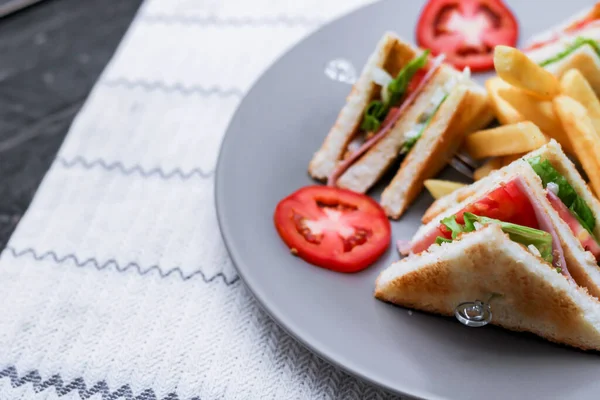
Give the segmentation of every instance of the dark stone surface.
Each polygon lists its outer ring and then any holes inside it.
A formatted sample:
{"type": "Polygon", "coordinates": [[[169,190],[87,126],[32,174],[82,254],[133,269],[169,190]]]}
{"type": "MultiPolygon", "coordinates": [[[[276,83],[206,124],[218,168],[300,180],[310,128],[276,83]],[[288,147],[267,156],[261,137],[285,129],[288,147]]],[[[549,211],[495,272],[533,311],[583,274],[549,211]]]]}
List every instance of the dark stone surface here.
{"type": "Polygon", "coordinates": [[[0,124],[0,246],[4,246],[20,217],[26,210],[38,186],[53,160],[75,115],[86,98],[94,83],[110,59],[130,23],[142,0],[47,0],[43,2],[0,20],[0,124]]]}

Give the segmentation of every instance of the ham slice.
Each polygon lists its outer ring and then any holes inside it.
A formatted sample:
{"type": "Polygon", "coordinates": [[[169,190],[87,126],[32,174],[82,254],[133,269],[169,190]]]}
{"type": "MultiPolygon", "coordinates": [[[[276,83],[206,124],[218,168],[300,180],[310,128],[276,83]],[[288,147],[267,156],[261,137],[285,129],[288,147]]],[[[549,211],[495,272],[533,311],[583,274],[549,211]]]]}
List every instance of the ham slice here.
{"type": "Polygon", "coordinates": [[[520,176],[515,179],[520,189],[529,199],[534,209],[538,223],[540,229],[551,234],[552,238],[553,256],[553,265],[557,268],[559,268],[562,274],[569,279],[573,280],[568,270],[566,260],[565,262],[564,253],[558,235],[552,224],[550,218],[546,214],[539,201],[529,187],[520,176]]]}
{"type": "Polygon", "coordinates": [[[364,154],[384,137],[389,132],[411,104],[415,101],[419,94],[433,77],[438,69],[442,66],[445,56],[442,54],[434,59],[430,68],[418,85],[403,101],[400,107],[392,109],[379,132],[366,141],[359,149],[354,152],[346,159],[339,164],[330,176],[327,182],[328,186],[336,186],[337,181],[342,174],[364,154]]]}
{"type": "Polygon", "coordinates": [[[411,248],[409,253],[413,253],[417,254],[428,249],[432,244],[434,244],[438,236],[445,237],[439,226],[437,226],[433,229],[432,229],[419,240],[411,243],[411,248]]]}
{"type": "Polygon", "coordinates": [[[562,219],[569,227],[571,231],[580,242],[583,248],[593,254],[597,261],[600,261],[600,246],[594,237],[586,230],[575,216],[571,212],[557,195],[550,191],[547,191],[547,197],[552,206],[562,219]]]}
{"type": "Polygon", "coordinates": [[[411,250],[411,242],[406,240],[397,240],[397,246],[398,250],[401,255],[406,256],[410,254],[411,250]]]}

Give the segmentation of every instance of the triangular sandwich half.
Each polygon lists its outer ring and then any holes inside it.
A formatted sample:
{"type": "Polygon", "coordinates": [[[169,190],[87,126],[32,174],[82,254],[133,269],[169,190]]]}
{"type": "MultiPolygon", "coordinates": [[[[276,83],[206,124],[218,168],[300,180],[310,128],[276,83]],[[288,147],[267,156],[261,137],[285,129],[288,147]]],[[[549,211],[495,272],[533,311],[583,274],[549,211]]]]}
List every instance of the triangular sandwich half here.
{"type": "Polygon", "coordinates": [[[600,219],[600,204],[589,189],[573,164],[562,151],[560,145],[552,139],[548,144],[467,187],[462,188],[435,202],[427,212],[424,219],[426,223],[419,229],[406,251],[416,253],[423,251],[436,241],[443,220],[456,215],[460,221],[462,213],[468,211],[480,216],[493,218],[547,231],[553,235],[554,265],[562,269],[563,274],[572,278],[596,297],[600,297],[600,269],[597,264],[600,259],[600,219]]]}
{"type": "Polygon", "coordinates": [[[527,55],[546,69],[559,77],[571,69],[578,69],[586,78],[597,94],[600,94],[600,46],[598,42],[600,38],[600,1],[591,7],[575,15],[559,25],[537,35],[530,39],[524,50],[527,55]]]}
{"type": "Polygon", "coordinates": [[[530,332],[551,341],[576,347],[585,350],[600,350],[600,302],[567,277],[556,271],[551,264],[521,244],[512,240],[497,224],[488,224],[471,233],[464,234],[452,242],[434,246],[428,251],[398,261],[380,274],[376,281],[375,297],[381,300],[405,307],[448,316],[453,315],[456,307],[463,302],[489,301],[492,315],[491,324],[503,327],[510,330],[530,332]]]}
{"type": "Polygon", "coordinates": [[[422,188],[424,180],[430,178],[443,168],[460,145],[465,134],[488,124],[492,117],[485,90],[471,79],[468,72],[461,72],[443,63],[441,56],[432,60],[428,53],[405,42],[392,33],[386,33],[369,59],[338,118],[319,150],[314,155],[309,166],[309,172],[314,179],[328,180],[329,184],[363,193],[369,190],[399,158],[405,157],[400,170],[383,195],[382,204],[390,217],[399,218],[422,188]]]}

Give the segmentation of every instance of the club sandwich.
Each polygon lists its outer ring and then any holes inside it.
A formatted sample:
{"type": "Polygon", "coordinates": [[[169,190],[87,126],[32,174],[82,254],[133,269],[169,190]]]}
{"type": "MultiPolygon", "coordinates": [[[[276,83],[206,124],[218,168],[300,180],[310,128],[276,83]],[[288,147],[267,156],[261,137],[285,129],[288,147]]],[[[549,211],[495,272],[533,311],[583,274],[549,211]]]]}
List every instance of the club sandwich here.
{"type": "Polygon", "coordinates": [[[381,38],[374,52],[369,58],[338,117],[319,150],[314,155],[309,165],[309,175],[318,180],[327,181],[331,185],[363,193],[372,188],[397,161],[402,160],[400,168],[382,194],[381,203],[390,218],[399,218],[423,188],[423,181],[437,174],[449,161],[459,147],[465,134],[476,130],[488,124],[493,117],[487,99],[486,91],[471,79],[468,71],[458,71],[443,62],[443,57],[432,58],[428,51],[416,48],[402,40],[394,33],[388,32],[381,38]]]}
{"type": "Polygon", "coordinates": [[[600,350],[600,270],[599,221],[600,205],[573,164],[566,156],[558,143],[553,140],[541,148],[528,154],[481,180],[441,198],[429,209],[424,218],[425,223],[410,242],[403,244],[402,251],[409,256],[383,271],[377,280],[375,295],[382,300],[407,307],[450,316],[459,303],[477,299],[482,300],[493,293],[498,295],[491,304],[493,315],[492,323],[516,331],[528,331],[552,341],[586,349],[600,350]]]}

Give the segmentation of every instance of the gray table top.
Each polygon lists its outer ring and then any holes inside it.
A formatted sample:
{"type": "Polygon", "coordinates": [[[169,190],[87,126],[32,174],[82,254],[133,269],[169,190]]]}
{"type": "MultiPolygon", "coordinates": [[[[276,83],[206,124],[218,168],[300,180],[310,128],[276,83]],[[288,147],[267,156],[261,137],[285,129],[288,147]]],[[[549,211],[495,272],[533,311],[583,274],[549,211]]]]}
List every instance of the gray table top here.
{"type": "Polygon", "coordinates": [[[53,160],[75,115],[85,100],[94,83],[111,57],[130,23],[142,0],[47,0],[0,19],[0,116],[0,246],[3,247],[29,204],[38,186],[53,160]]]}

